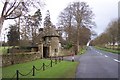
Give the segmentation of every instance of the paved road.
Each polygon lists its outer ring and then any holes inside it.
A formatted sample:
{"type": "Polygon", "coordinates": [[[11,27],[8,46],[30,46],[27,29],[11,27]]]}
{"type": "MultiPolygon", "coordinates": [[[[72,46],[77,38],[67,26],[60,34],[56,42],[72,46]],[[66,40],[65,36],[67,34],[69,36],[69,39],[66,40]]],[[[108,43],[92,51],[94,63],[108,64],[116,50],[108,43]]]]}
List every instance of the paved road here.
{"type": "MultiPolygon", "coordinates": [[[[86,53],[79,56],[75,56],[75,61],[79,61],[80,63],[78,66],[76,73],[76,78],[118,78],[118,64],[120,64],[120,61],[118,59],[118,54],[109,53],[104,51],[98,50],[92,47],[89,47],[86,53]]],[[[71,58],[72,57],[68,57],[64,59],[70,60],[71,58]]]]}

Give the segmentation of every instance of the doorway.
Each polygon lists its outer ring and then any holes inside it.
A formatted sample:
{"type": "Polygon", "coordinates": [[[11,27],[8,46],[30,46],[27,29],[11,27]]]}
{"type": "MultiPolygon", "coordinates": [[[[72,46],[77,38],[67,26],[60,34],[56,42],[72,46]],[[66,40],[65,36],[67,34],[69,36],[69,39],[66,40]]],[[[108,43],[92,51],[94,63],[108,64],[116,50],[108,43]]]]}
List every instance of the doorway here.
{"type": "Polygon", "coordinates": [[[49,47],[43,47],[43,57],[45,58],[49,57],[49,47]]]}

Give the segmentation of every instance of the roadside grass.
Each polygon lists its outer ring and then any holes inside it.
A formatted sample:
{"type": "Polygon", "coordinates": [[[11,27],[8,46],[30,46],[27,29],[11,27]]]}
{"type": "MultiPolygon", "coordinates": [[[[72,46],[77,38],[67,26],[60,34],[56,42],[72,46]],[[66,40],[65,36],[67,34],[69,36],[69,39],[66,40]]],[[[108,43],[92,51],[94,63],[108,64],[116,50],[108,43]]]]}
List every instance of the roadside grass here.
{"type": "Polygon", "coordinates": [[[84,54],[86,52],[87,48],[87,46],[82,47],[84,48],[80,48],[80,53],[79,51],[78,55],[84,54]]]}
{"type": "MultiPolygon", "coordinates": [[[[44,71],[43,70],[39,71],[35,71],[35,76],[32,76],[32,72],[30,75],[26,76],[22,77],[24,76],[20,76],[20,78],[73,78],[75,77],[75,73],[78,63],[78,62],[60,61],[62,62],[53,65],[53,67],[50,67],[44,71]]],[[[31,70],[33,65],[37,68],[40,68],[42,65],[44,63],[48,65],[50,62],[50,60],[42,59],[37,60],[33,61],[20,64],[12,65],[13,66],[3,67],[2,70],[2,77],[5,78],[12,78],[13,76],[16,72],[16,70],[19,70],[22,74],[26,74],[27,73],[31,70]]]]}
{"type": "Polygon", "coordinates": [[[115,53],[116,54],[120,54],[120,50],[115,50],[106,48],[95,46],[95,48],[102,50],[109,52],[115,53]]]}

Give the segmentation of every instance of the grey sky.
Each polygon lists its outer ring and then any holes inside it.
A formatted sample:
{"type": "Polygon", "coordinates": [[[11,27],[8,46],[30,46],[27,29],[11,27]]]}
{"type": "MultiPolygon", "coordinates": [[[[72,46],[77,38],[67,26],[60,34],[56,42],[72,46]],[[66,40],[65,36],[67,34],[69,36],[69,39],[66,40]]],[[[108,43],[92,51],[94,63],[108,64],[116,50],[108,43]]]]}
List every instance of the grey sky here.
{"type": "Polygon", "coordinates": [[[118,16],[120,19],[120,2],[119,0],[118,7],[118,16]]]}
{"type": "Polygon", "coordinates": [[[46,0],[47,8],[48,9],[50,10],[51,15],[51,19],[53,23],[57,23],[58,19],[57,21],[57,18],[61,10],[62,11],[67,5],[68,4],[70,3],[68,2],[79,1],[83,1],[87,2],[88,5],[89,3],[90,9],[91,7],[94,14],[95,14],[94,19],[95,17],[94,21],[96,22],[97,26],[97,27],[93,29],[99,34],[103,32],[106,28],[109,22],[114,19],[118,18],[118,1],[120,0],[46,0]]]}
{"type": "MultiPolygon", "coordinates": [[[[95,15],[94,18],[95,18],[94,20],[96,23],[97,27],[93,29],[99,34],[102,33],[106,28],[109,22],[114,19],[118,18],[118,1],[120,0],[45,0],[46,5],[43,11],[42,10],[43,20],[45,15],[46,10],[49,10],[50,12],[51,18],[51,20],[55,26],[56,24],[58,20],[57,21],[58,16],[63,9],[71,2],[76,1],[82,1],[87,2],[87,3],[90,7],[95,15]]],[[[12,21],[10,20],[8,20],[4,22],[4,27],[9,27],[8,23],[9,24],[12,24],[12,21]]],[[[1,8],[2,6],[0,1],[0,3],[0,11],[1,13],[1,8]]],[[[36,12],[34,11],[33,11],[31,12],[36,12]]]]}

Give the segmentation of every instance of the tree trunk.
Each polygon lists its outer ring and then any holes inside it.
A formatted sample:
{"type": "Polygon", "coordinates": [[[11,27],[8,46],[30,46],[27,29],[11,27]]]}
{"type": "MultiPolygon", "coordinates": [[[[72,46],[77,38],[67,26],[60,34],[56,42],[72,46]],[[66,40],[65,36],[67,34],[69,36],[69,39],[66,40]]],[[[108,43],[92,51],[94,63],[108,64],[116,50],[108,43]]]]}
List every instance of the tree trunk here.
{"type": "Polygon", "coordinates": [[[76,44],[76,53],[75,54],[77,55],[79,51],[79,29],[80,25],[78,21],[77,26],[77,37],[76,41],[77,39],[76,44]]]}
{"type": "MultiPolygon", "coordinates": [[[[3,24],[5,19],[3,18],[5,17],[0,17],[0,39],[2,34],[2,32],[1,34],[2,30],[3,24]]],[[[2,42],[1,41],[0,46],[2,46],[2,42]]]]}
{"type": "Polygon", "coordinates": [[[1,33],[4,21],[5,20],[4,17],[0,17],[0,35],[1,37],[1,33]]]}
{"type": "Polygon", "coordinates": [[[115,42],[113,42],[113,51],[115,48],[115,42]]]}

